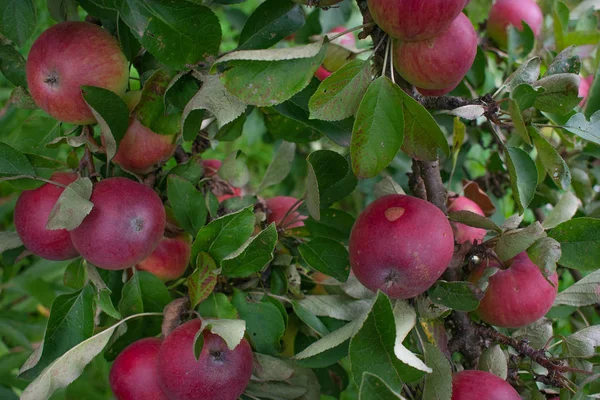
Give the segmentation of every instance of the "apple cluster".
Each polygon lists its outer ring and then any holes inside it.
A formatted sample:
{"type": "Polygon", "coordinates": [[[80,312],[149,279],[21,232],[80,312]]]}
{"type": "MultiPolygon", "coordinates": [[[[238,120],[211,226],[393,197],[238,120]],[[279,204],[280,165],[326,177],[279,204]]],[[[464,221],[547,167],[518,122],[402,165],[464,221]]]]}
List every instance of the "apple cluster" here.
{"type": "MultiPolygon", "coordinates": [[[[352,228],[349,244],[350,263],[354,274],[363,285],[373,291],[380,290],[392,298],[407,299],[425,292],[440,278],[449,265],[453,255],[455,244],[481,243],[486,235],[486,230],[470,227],[463,224],[450,224],[445,214],[431,203],[411,196],[393,194],[382,197],[370,204],[360,215],[352,228]]],[[[546,278],[525,252],[502,264],[495,260],[483,260],[470,275],[469,280],[476,285],[484,275],[490,276],[485,294],[476,312],[483,321],[499,327],[516,328],[528,325],[542,317],[549,311],[557,294],[558,278],[556,273],[546,278]]],[[[449,199],[449,212],[470,211],[480,215],[485,215],[480,207],[470,199],[459,196],[449,199]]]]}
{"type": "Polygon", "coordinates": [[[123,350],[114,361],[109,376],[110,385],[117,400],[185,400],[206,399],[235,400],[243,393],[251,378],[253,367],[253,357],[252,350],[247,340],[243,339],[234,349],[229,349],[226,343],[221,337],[206,330],[201,333],[203,337],[203,346],[198,358],[194,354],[194,346],[195,338],[201,327],[201,320],[195,319],[176,327],[162,342],[159,338],[147,338],[136,341],[123,350]]]}
{"type": "Polygon", "coordinates": [[[408,82],[414,85],[423,95],[438,96],[446,94],[453,90],[461,81],[470,69],[477,53],[478,37],[473,26],[467,17],[461,12],[469,0],[368,0],[368,5],[371,15],[378,26],[394,39],[393,50],[393,60],[396,71],[408,82]]]}

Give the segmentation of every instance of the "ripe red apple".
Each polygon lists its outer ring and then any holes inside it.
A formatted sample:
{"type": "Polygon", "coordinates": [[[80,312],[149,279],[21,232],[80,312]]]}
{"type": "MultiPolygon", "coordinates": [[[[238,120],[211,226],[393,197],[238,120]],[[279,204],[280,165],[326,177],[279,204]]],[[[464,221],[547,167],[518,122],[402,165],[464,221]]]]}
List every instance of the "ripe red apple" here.
{"type": "Polygon", "coordinates": [[[278,196],[266,200],[267,207],[269,211],[267,215],[267,223],[275,222],[277,228],[285,230],[304,226],[304,221],[307,217],[302,215],[296,211],[300,205],[297,198],[286,196],[278,196]]]}
{"type": "Polygon", "coordinates": [[[408,299],[426,291],[442,274],[451,260],[454,249],[454,240],[451,226],[443,212],[430,203],[417,198],[403,195],[389,195],[380,198],[369,205],[360,215],[353,226],[349,243],[350,263],[353,271],[359,281],[371,291],[381,290],[392,298],[408,299]]]}
{"type": "Polygon", "coordinates": [[[185,272],[189,263],[191,254],[191,237],[184,233],[172,238],[163,237],[156,248],[149,257],[145,259],[136,266],[137,269],[147,271],[153,274],[165,282],[180,278],[185,272]]]}
{"type": "MultiPolygon", "coordinates": [[[[143,125],[135,115],[131,115],[128,128],[125,135],[119,145],[117,152],[112,160],[115,164],[119,165],[124,169],[130,172],[143,175],[150,173],[169,159],[175,153],[177,135],[162,135],[155,133],[150,129],[143,125]]],[[[127,93],[124,97],[131,111],[135,108],[140,99],[141,91],[135,91],[127,93]]]]}
{"type": "Polygon", "coordinates": [[[326,79],[330,76],[331,76],[332,72],[327,71],[323,66],[320,66],[317,70],[314,75],[319,81],[322,81],[326,79]]]}
{"type": "Polygon", "coordinates": [[[153,190],[144,185],[129,179],[117,177],[102,180],[94,185],[91,200],[94,206],[91,212],[83,221],[80,226],[71,232],[71,238],[75,247],[85,259],[97,267],[110,270],[119,270],[134,266],[145,259],[154,251],[163,235],[165,226],[165,211],[160,198],[153,190]]]}
{"type": "Polygon", "coordinates": [[[29,53],[26,68],[28,87],[36,104],[59,121],[76,124],[90,124],[96,121],[90,109],[85,102],[81,93],[81,86],[87,85],[101,87],[112,91],[120,95],[124,95],[128,81],[128,63],[116,39],[99,26],[86,22],[69,21],[57,24],[44,31],[34,43],[29,53]]]}
{"type": "MultiPolygon", "coordinates": [[[[486,230],[478,228],[471,227],[461,223],[455,223],[455,227],[454,231],[455,241],[460,244],[468,242],[472,243],[475,241],[481,244],[486,234],[486,230]]],[[[459,196],[448,200],[448,212],[469,211],[477,214],[485,217],[485,215],[481,208],[473,201],[463,196],[459,196]]]]}
{"type": "MultiPolygon", "coordinates": [[[[206,177],[211,177],[216,176],[222,164],[221,160],[211,159],[203,160],[204,173],[206,177]]],[[[243,194],[242,188],[232,187],[234,193],[230,194],[226,194],[217,196],[218,202],[220,203],[230,198],[237,197],[241,197],[243,194]]]]}
{"type": "Polygon", "coordinates": [[[158,364],[157,360],[161,342],[158,338],[146,338],[137,341],[128,346],[117,356],[111,368],[109,376],[109,380],[111,388],[117,400],[170,400],[162,390],[158,382],[158,364]]]}
{"type": "MultiPolygon", "coordinates": [[[[531,261],[526,252],[521,252],[509,262],[510,266],[504,270],[500,270],[489,278],[489,283],[484,297],[476,311],[482,320],[492,325],[508,328],[518,328],[531,324],[544,316],[551,308],[557,294],[558,278],[556,273],[550,276],[553,286],[545,278],[538,267],[531,261]]],[[[479,280],[487,268],[499,269],[499,264],[495,261],[483,261],[472,273],[468,280],[475,283],[479,280]]]]}
{"type": "MultiPolygon", "coordinates": [[[[14,223],[16,231],[24,245],[31,252],[43,258],[51,260],[65,260],[73,258],[79,255],[72,242],[68,231],[64,229],[54,230],[45,229],[50,213],[65,188],[47,183],[37,189],[24,191],[17,200],[14,211],[14,223]]],[[[77,179],[78,175],[74,173],[59,172],[53,174],[50,179],[64,185],[68,185],[77,179]]]]}
{"type": "Polygon", "coordinates": [[[452,400],[521,400],[521,398],[516,390],[504,380],[497,376],[489,372],[474,370],[464,370],[453,375],[452,384],[452,400]]]}
{"type": "Polygon", "coordinates": [[[544,18],[541,10],[537,3],[533,0],[497,0],[490,10],[489,17],[487,23],[487,30],[489,37],[495,41],[499,46],[505,48],[508,42],[508,36],[507,29],[509,25],[513,26],[522,31],[523,27],[522,21],[525,21],[533,31],[536,37],[541,33],[544,18]]]}
{"type": "Polygon", "coordinates": [[[403,42],[398,40],[394,40],[394,65],[399,74],[408,82],[422,89],[435,90],[446,89],[460,82],[470,69],[475,59],[478,41],[477,36],[472,24],[464,14],[460,14],[452,23],[448,29],[438,36],[427,40],[415,42],[403,42]]]}
{"type": "Polygon", "coordinates": [[[189,400],[204,399],[235,400],[243,393],[251,378],[253,366],[253,357],[251,348],[247,340],[243,339],[234,350],[230,350],[222,338],[208,331],[203,332],[204,344],[199,358],[196,362],[193,349],[194,338],[201,326],[201,321],[197,319],[182,324],[170,333],[161,346],[158,356],[159,368],[158,372],[160,385],[171,400],[189,400]]]}
{"type": "Polygon", "coordinates": [[[391,36],[402,41],[418,41],[430,39],[446,30],[461,12],[468,2],[463,0],[368,0],[368,5],[371,15],[378,26],[391,36]]]}
{"type": "Polygon", "coordinates": [[[586,104],[588,94],[594,79],[594,75],[590,75],[589,77],[583,78],[580,79],[579,92],[578,96],[584,99],[580,102],[580,106],[584,108],[585,102],[586,104]]]}

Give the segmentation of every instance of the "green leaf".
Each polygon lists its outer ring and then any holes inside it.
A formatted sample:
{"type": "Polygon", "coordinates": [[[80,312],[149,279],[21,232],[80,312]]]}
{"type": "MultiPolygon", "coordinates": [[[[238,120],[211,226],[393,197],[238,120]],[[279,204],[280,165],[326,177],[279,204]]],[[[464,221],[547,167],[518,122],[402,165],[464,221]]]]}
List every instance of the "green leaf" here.
{"type": "Polygon", "coordinates": [[[535,36],[531,28],[522,20],[523,30],[518,30],[515,26],[509,25],[507,26],[508,34],[508,41],[509,65],[513,63],[516,58],[524,57],[531,53],[535,44],[535,36]]]}
{"type": "Polygon", "coordinates": [[[9,39],[16,43],[18,46],[22,46],[35,30],[37,22],[36,9],[32,0],[5,0],[0,5],[0,32],[9,39]]]}
{"type": "Polygon", "coordinates": [[[364,372],[376,374],[394,391],[401,392],[404,381],[411,381],[421,376],[421,373],[399,361],[394,353],[394,348],[396,340],[396,327],[394,319],[394,315],[390,301],[383,293],[379,292],[377,297],[366,320],[356,334],[351,338],[349,354],[352,374],[355,382],[359,384],[364,372]]]}
{"type": "Polygon", "coordinates": [[[364,95],[371,82],[371,63],[356,59],[345,64],[328,78],[321,83],[309,102],[310,118],[328,121],[338,121],[356,115],[364,95]]]}
{"type": "Polygon", "coordinates": [[[197,310],[203,318],[211,318],[234,319],[238,319],[238,314],[236,309],[230,302],[225,294],[217,292],[213,292],[203,301],[198,305],[197,310]]]}
{"type": "Polygon", "coordinates": [[[350,321],[355,320],[369,310],[371,304],[371,300],[356,300],[344,295],[309,295],[298,301],[300,305],[310,312],[318,316],[324,316],[340,320],[350,321]]]}
{"type": "Polygon", "coordinates": [[[194,184],[179,176],[175,175],[169,175],[167,179],[167,191],[169,201],[176,219],[183,228],[192,235],[196,235],[205,224],[208,212],[204,200],[204,195],[195,188],[194,184]]]}
{"type": "Polygon", "coordinates": [[[3,251],[14,249],[19,247],[23,245],[21,240],[19,236],[16,232],[8,231],[0,232],[0,253],[5,252],[3,251]]]}
{"type": "Polygon", "coordinates": [[[37,376],[55,360],[63,355],[69,350],[78,344],[92,336],[94,327],[93,290],[89,284],[82,289],[72,293],[57,296],[52,304],[43,342],[38,350],[34,352],[21,369],[19,377],[26,379],[31,379],[37,376]]]}
{"type": "Polygon", "coordinates": [[[320,318],[316,316],[303,307],[296,301],[292,301],[292,305],[294,312],[298,317],[304,323],[320,336],[325,336],[331,332],[327,326],[322,322],[320,318]]]}
{"type": "Polygon", "coordinates": [[[238,311],[241,319],[245,320],[249,339],[253,347],[257,352],[266,354],[275,355],[279,353],[280,349],[280,340],[282,339],[285,329],[285,324],[280,312],[276,306],[267,302],[256,302],[248,299],[244,293],[234,288],[232,302],[238,311]]]}
{"type": "Polygon", "coordinates": [[[515,87],[511,93],[510,97],[516,104],[521,112],[529,108],[533,107],[535,100],[544,90],[543,88],[534,89],[533,87],[526,83],[522,83],[515,87]]]}
{"type": "Polygon", "coordinates": [[[524,142],[531,145],[531,139],[528,132],[527,127],[523,118],[522,112],[519,107],[519,103],[511,99],[509,101],[509,111],[515,130],[524,142]]]}
{"type": "Polygon", "coordinates": [[[96,299],[96,303],[101,310],[111,317],[118,320],[122,318],[121,314],[115,308],[110,296],[112,292],[108,289],[103,289],[98,291],[96,299]]]}
{"type": "Polygon", "coordinates": [[[552,338],[554,334],[553,332],[552,321],[546,318],[542,318],[529,325],[519,329],[512,334],[513,337],[520,340],[527,340],[532,347],[536,349],[540,349],[547,345],[548,341],[552,338]]]}
{"type": "Polygon", "coordinates": [[[374,177],[386,168],[395,157],[402,145],[403,139],[403,129],[405,121],[403,113],[403,91],[386,77],[380,77],[370,84],[359,106],[354,124],[350,148],[352,163],[352,169],[357,178],[361,179],[374,177]]]}
{"type": "Polygon", "coordinates": [[[264,230],[257,235],[249,239],[234,253],[225,258],[221,263],[222,269],[222,274],[230,278],[236,277],[241,278],[247,277],[255,273],[259,272],[273,260],[273,253],[278,237],[276,226],[273,222],[264,230]]]}
{"type": "Polygon", "coordinates": [[[256,193],[261,193],[266,188],[270,186],[275,185],[283,181],[287,176],[291,170],[295,155],[296,147],[294,143],[283,141],[277,149],[257,190],[256,193]]]}
{"type": "Polygon", "coordinates": [[[343,282],[347,281],[350,272],[349,257],[348,252],[344,246],[336,240],[325,238],[315,238],[309,242],[301,244],[297,249],[308,265],[316,270],[333,277],[339,281],[343,282]]]}
{"type": "Polygon", "coordinates": [[[76,0],[48,0],[48,10],[53,19],[58,22],[69,21],[75,21],[79,20],[78,9],[78,5],[76,0]]]}
{"type": "Polygon", "coordinates": [[[359,392],[359,400],[406,400],[399,393],[392,390],[382,379],[375,375],[368,372],[365,372],[362,377],[359,392]]]}
{"type": "Polygon", "coordinates": [[[502,229],[496,225],[493,221],[485,217],[470,211],[463,210],[460,211],[449,213],[449,219],[452,221],[461,223],[471,227],[474,227],[489,230],[494,230],[501,234],[502,229]]]}
{"type": "Polygon", "coordinates": [[[330,365],[348,354],[348,347],[349,341],[361,327],[367,316],[366,312],[364,315],[336,330],[327,334],[322,338],[315,342],[299,353],[294,356],[297,361],[303,365],[311,366],[316,362],[325,364],[325,366],[330,365]],[[333,358],[332,362],[327,358],[333,358]]]}
{"type": "Polygon", "coordinates": [[[547,76],[562,73],[568,73],[579,74],[581,67],[581,58],[577,55],[573,56],[574,46],[569,46],[559,54],[557,56],[548,67],[545,75],[547,76]]]}
{"type": "Polygon", "coordinates": [[[192,247],[192,260],[194,260],[198,253],[202,251],[206,252],[212,256],[218,265],[230,254],[237,250],[250,237],[254,230],[255,216],[254,218],[253,206],[249,206],[236,213],[229,214],[214,220],[200,230],[197,235],[192,247]]]}
{"type": "Polygon", "coordinates": [[[106,89],[90,86],[82,86],[82,96],[92,111],[100,126],[108,161],[112,159],[116,153],[119,144],[127,131],[129,124],[129,110],[126,104],[120,96],[106,89]]]}
{"type": "Polygon", "coordinates": [[[268,48],[295,32],[303,26],[305,21],[304,14],[300,6],[290,1],[274,0],[267,0],[255,9],[246,22],[240,34],[238,50],[244,50],[268,48]]]}
{"type": "Polygon", "coordinates": [[[518,254],[526,250],[545,234],[544,230],[539,222],[536,222],[523,229],[513,231],[503,234],[497,242],[495,250],[498,256],[501,261],[506,261],[514,257],[518,254]]]}
{"type": "Polygon", "coordinates": [[[555,239],[547,237],[542,237],[535,242],[532,246],[527,249],[528,255],[532,262],[539,267],[544,276],[548,277],[552,275],[556,272],[556,266],[561,256],[561,246],[555,239]]]}
{"type": "Polygon", "coordinates": [[[220,128],[235,120],[245,112],[246,104],[236,97],[229,93],[217,75],[202,75],[202,86],[195,96],[188,102],[183,111],[181,124],[185,134],[188,129],[192,130],[187,123],[196,122],[193,124],[196,133],[200,130],[201,118],[193,122],[191,118],[192,112],[199,110],[207,110],[216,117],[220,128]]]}
{"type": "Polygon", "coordinates": [[[321,211],[320,220],[315,220],[311,217],[304,221],[305,225],[313,238],[318,238],[322,237],[332,239],[347,244],[355,218],[349,214],[341,210],[335,209],[325,209],[321,211]]]}
{"type": "Polygon", "coordinates": [[[562,115],[567,113],[580,103],[580,98],[578,97],[579,79],[579,75],[564,73],[547,76],[541,79],[532,86],[535,88],[544,88],[543,92],[537,96],[534,105],[538,110],[562,115]]]}
{"type": "Polygon", "coordinates": [[[346,158],[336,152],[329,150],[318,150],[308,155],[307,159],[316,180],[317,188],[312,187],[311,190],[318,189],[318,198],[313,197],[312,193],[307,193],[307,204],[323,209],[327,207],[351,194],[357,185],[357,181],[346,158]]]}
{"type": "Polygon", "coordinates": [[[219,20],[212,10],[207,7],[187,1],[167,0],[124,0],[119,8],[120,16],[130,28],[132,32],[145,48],[161,62],[175,69],[184,69],[205,60],[209,56],[217,55],[221,39],[221,29],[219,20]]]}
{"type": "Polygon", "coordinates": [[[194,308],[208,297],[212,293],[217,281],[218,273],[217,275],[218,268],[214,260],[206,252],[200,252],[196,259],[196,268],[192,274],[187,278],[188,294],[190,301],[190,308],[194,308]]]}
{"type": "Polygon", "coordinates": [[[36,175],[33,167],[25,155],[16,149],[4,143],[0,142],[0,178],[5,177],[24,175],[29,176],[34,176],[36,175]]]}
{"type": "Polygon", "coordinates": [[[513,195],[522,214],[534,197],[538,182],[538,176],[536,164],[527,153],[519,148],[513,147],[507,147],[505,155],[513,191],[513,195]]]}
{"type": "Polygon", "coordinates": [[[514,72],[508,77],[504,84],[509,92],[511,92],[518,86],[522,84],[532,84],[537,81],[540,74],[541,64],[542,62],[540,57],[533,57],[525,62],[514,72]]]}
{"type": "Polygon", "coordinates": [[[595,271],[561,292],[557,295],[553,305],[567,305],[575,307],[581,307],[595,304],[600,302],[600,293],[598,289],[600,285],[600,271],[595,271]]]}
{"type": "Polygon", "coordinates": [[[391,194],[405,194],[403,188],[389,176],[386,176],[379,182],[374,185],[373,189],[373,193],[376,198],[379,198],[391,194]]]}
{"type": "Polygon", "coordinates": [[[446,356],[435,345],[425,342],[423,346],[425,355],[425,359],[428,365],[430,365],[432,369],[432,373],[425,376],[425,379],[423,395],[423,400],[451,400],[452,392],[452,368],[446,356]]]}
{"type": "Polygon", "coordinates": [[[56,390],[66,387],[81,375],[86,365],[90,363],[106,346],[116,330],[127,321],[145,315],[134,315],[117,323],[73,347],[41,373],[39,377],[28,385],[21,395],[21,400],[33,400],[48,399],[56,390]]]}
{"type": "Polygon", "coordinates": [[[171,296],[162,281],[150,273],[145,271],[136,271],[132,278],[127,282],[123,288],[121,301],[119,303],[119,310],[124,316],[128,316],[144,312],[162,312],[164,308],[171,300],[171,296]]]}
{"type": "Polygon", "coordinates": [[[572,116],[567,122],[565,126],[565,129],[574,134],[584,139],[600,145],[600,111],[591,116],[589,122],[583,114],[579,113],[572,116]]]}
{"type": "Polygon", "coordinates": [[[439,148],[448,158],[450,155],[450,149],[447,140],[438,124],[430,113],[419,103],[407,94],[401,91],[403,98],[404,124],[404,138],[403,151],[413,158],[432,161],[437,159],[439,148]]]}
{"type": "Polygon", "coordinates": [[[2,44],[0,47],[0,70],[6,79],[16,86],[27,87],[26,73],[25,71],[26,63],[23,57],[13,46],[6,44],[2,44]]]}
{"type": "Polygon", "coordinates": [[[504,352],[499,345],[496,344],[488,348],[483,351],[479,360],[477,369],[483,371],[491,373],[499,377],[504,380],[508,379],[507,378],[508,372],[508,361],[506,356],[504,352]]]}
{"type": "Polygon", "coordinates": [[[88,178],[79,177],[66,187],[60,195],[51,211],[46,225],[46,229],[51,230],[65,229],[71,231],[78,227],[86,216],[91,212],[93,205],[89,200],[92,193],[92,181],[88,178]]]}
{"type": "Polygon", "coordinates": [[[219,336],[225,341],[229,350],[234,350],[240,343],[244,337],[246,326],[245,321],[236,319],[203,319],[201,328],[196,335],[197,338],[205,330],[209,330],[210,332],[219,336]]]}
{"type": "MultiPolygon", "coordinates": [[[[393,313],[396,330],[396,335],[394,349],[394,354],[400,361],[417,370],[430,373],[433,371],[427,365],[410,350],[402,344],[410,332],[415,326],[417,321],[415,308],[403,300],[397,300],[394,305],[393,309],[393,313]]],[[[411,375],[418,371],[408,371],[411,375]]]]}
{"type": "Polygon", "coordinates": [[[481,300],[483,299],[484,293],[472,283],[468,282],[448,282],[440,280],[429,291],[429,298],[435,303],[440,304],[455,310],[463,312],[467,312],[474,311],[478,307],[481,300]]]}
{"type": "Polygon", "coordinates": [[[569,191],[564,193],[560,198],[557,204],[553,208],[542,224],[545,230],[554,228],[560,224],[569,220],[575,215],[579,206],[579,201],[573,193],[569,191]]]}
{"type": "Polygon", "coordinates": [[[548,233],[550,237],[558,241],[561,245],[562,254],[560,260],[560,264],[566,267],[584,271],[593,271],[598,269],[598,261],[600,258],[600,220],[591,218],[576,218],[561,224],[548,233]]]}
{"type": "Polygon", "coordinates": [[[239,158],[242,154],[242,152],[238,150],[231,153],[226,157],[218,171],[219,177],[231,183],[235,187],[243,187],[248,183],[250,176],[248,168],[245,161],[239,158]]]}
{"type": "Polygon", "coordinates": [[[560,188],[564,190],[568,190],[571,183],[571,173],[569,167],[554,147],[544,138],[540,135],[535,127],[529,127],[529,133],[532,138],[543,166],[547,173],[557,185],[560,188]]]}
{"type": "Polygon", "coordinates": [[[180,123],[180,114],[168,114],[165,105],[165,94],[170,83],[175,76],[175,74],[164,69],[159,69],[152,74],[145,82],[140,99],[132,113],[140,122],[145,127],[149,128],[152,132],[162,135],[175,135],[181,130],[180,123]]]}
{"type": "Polygon", "coordinates": [[[266,50],[245,50],[233,52],[217,60],[216,65],[224,65],[226,69],[221,76],[221,80],[230,93],[236,96],[247,104],[263,107],[267,107],[279,104],[289,99],[308,85],[316,71],[323,61],[326,48],[321,41],[309,45],[290,48],[281,48],[266,50]]]}

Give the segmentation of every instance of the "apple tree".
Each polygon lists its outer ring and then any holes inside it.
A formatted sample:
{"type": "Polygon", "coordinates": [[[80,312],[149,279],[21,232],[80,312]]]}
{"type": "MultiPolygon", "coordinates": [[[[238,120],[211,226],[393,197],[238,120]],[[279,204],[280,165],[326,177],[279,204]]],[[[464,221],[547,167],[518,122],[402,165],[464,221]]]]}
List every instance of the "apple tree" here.
{"type": "Polygon", "coordinates": [[[295,400],[472,400],[580,400],[600,397],[600,63],[600,2],[590,0],[2,0],[0,10],[0,399],[295,400]]]}

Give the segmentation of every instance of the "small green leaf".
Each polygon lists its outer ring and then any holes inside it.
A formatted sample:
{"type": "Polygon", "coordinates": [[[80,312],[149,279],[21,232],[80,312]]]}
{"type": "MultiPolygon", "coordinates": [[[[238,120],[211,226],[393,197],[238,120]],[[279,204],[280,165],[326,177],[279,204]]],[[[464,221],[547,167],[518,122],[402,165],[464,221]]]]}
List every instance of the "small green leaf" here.
{"type": "Polygon", "coordinates": [[[23,88],[27,88],[27,82],[25,70],[26,64],[25,60],[21,54],[12,46],[7,44],[2,44],[0,47],[0,70],[6,79],[16,86],[19,86],[23,88]]]}
{"type": "Polygon", "coordinates": [[[264,230],[257,235],[249,239],[234,253],[225,258],[221,263],[223,275],[231,278],[238,277],[247,277],[255,273],[259,272],[273,260],[273,253],[278,237],[276,226],[273,222],[264,230]]]}
{"type": "Polygon", "coordinates": [[[567,164],[563,159],[555,148],[544,138],[540,135],[536,128],[530,126],[529,133],[532,138],[543,166],[547,173],[557,185],[561,189],[566,190],[570,187],[571,181],[571,173],[567,164]]]}
{"type": "Polygon", "coordinates": [[[21,240],[19,236],[16,232],[8,231],[0,232],[0,253],[5,252],[3,251],[14,249],[19,247],[23,245],[21,240]]]}
{"type": "Polygon", "coordinates": [[[218,171],[218,175],[225,180],[229,182],[236,187],[243,187],[248,183],[250,176],[246,162],[239,158],[242,153],[239,151],[234,151],[226,157],[218,171]]]}
{"type": "Polygon", "coordinates": [[[36,175],[33,167],[25,155],[16,149],[4,143],[0,142],[0,178],[5,177],[24,175],[29,176],[34,176],[36,175]]]}
{"type": "Polygon", "coordinates": [[[600,111],[598,111],[591,116],[589,122],[582,113],[575,114],[568,120],[565,126],[565,129],[574,134],[584,139],[600,145],[600,111]]]}
{"type": "Polygon", "coordinates": [[[118,320],[122,318],[121,314],[117,311],[111,299],[111,291],[108,289],[103,289],[98,291],[96,299],[96,303],[101,310],[111,317],[118,320]]]}
{"type": "MultiPolygon", "coordinates": [[[[338,153],[330,150],[318,150],[308,155],[307,161],[315,175],[318,192],[318,202],[315,204],[322,209],[327,207],[351,194],[357,185],[357,181],[351,169],[347,159],[338,153]]],[[[311,203],[315,198],[308,196],[309,192],[307,188],[307,203],[311,203]]]]}
{"type": "Polygon", "coordinates": [[[217,275],[218,268],[214,260],[206,252],[200,252],[196,259],[196,268],[192,274],[187,278],[188,294],[190,301],[190,307],[194,308],[211,294],[217,282],[217,275]]]}
{"type": "Polygon", "coordinates": [[[386,77],[380,77],[370,84],[362,100],[358,109],[352,135],[351,148],[352,169],[357,178],[361,179],[374,177],[386,168],[395,157],[402,145],[403,139],[404,116],[402,107],[403,99],[403,91],[386,77]]]}
{"type": "Polygon", "coordinates": [[[92,181],[88,178],[78,177],[75,181],[68,185],[61,194],[50,213],[45,229],[52,230],[64,229],[71,231],[78,227],[87,215],[91,212],[93,205],[89,200],[92,193],[92,181]]]}
{"type": "Polygon", "coordinates": [[[519,148],[513,147],[506,147],[506,162],[507,164],[514,196],[521,214],[532,200],[535,194],[538,183],[538,176],[536,164],[527,153],[519,148]]]}
{"type": "Polygon", "coordinates": [[[545,229],[551,229],[566,221],[570,220],[576,213],[580,203],[576,196],[571,191],[564,193],[560,198],[557,204],[553,208],[542,224],[545,229]]]}
{"type": "Polygon", "coordinates": [[[522,84],[532,84],[537,81],[540,74],[541,64],[542,62],[540,57],[534,57],[524,62],[515,72],[514,72],[508,77],[504,84],[509,92],[511,92],[518,86],[522,84]]]}
{"type": "Polygon", "coordinates": [[[508,372],[508,361],[506,356],[504,352],[499,345],[496,344],[484,350],[481,355],[478,365],[477,369],[483,371],[491,373],[499,377],[504,380],[508,379],[507,378],[508,372]]]}
{"type": "Polygon", "coordinates": [[[429,296],[432,301],[458,311],[465,312],[469,312],[477,309],[481,300],[483,299],[484,293],[472,283],[468,282],[454,282],[438,281],[429,291],[429,296]]]}
{"type": "Polygon", "coordinates": [[[341,210],[335,209],[322,209],[319,221],[309,218],[304,221],[305,225],[313,238],[326,237],[347,244],[351,230],[355,220],[355,218],[349,214],[341,210]]]}
{"type": "Polygon", "coordinates": [[[545,75],[547,76],[562,73],[568,73],[579,74],[581,67],[581,58],[577,55],[573,56],[574,46],[570,46],[558,54],[557,56],[548,67],[545,75]]]}
{"type": "Polygon", "coordinates": [[[584,271],[594,271],[598,269],[598,261],[600,258],[600,220],[592,218],[577,218],[560,224],[549,232],[549,237],[558,241],[561,245],[562,254],[560,260],[560,264],[566,267],[584,271]]]}
{"type": "Polygon", "coordinates": [[[237,319],[238,315],[237,311],[225,294],[217,292],[213,292],[203,301],[198,305],[197,310],[203,318],[237,319]]]}
{"type": "Polygon", "coordinates": [[[365,371],[363,375],[359,390],[359,400],[365,400],[369,399],[376,400],[406,400],[399,393],[392,390],[382,379],[375,375],[365,371]]]}
{"type": "Polygon", "coordinates": [[[526,250],[545,234],[544,230],[539,222],[536,222],[523,229],[513,231],[503,234],[497,242],[495,250],[498,256],[501,261],[506,261],[514,257],[518,254],[526,250]]]}
{"type": "Polygon", "coordinates": [[[433,372],[425,376],[425,383],[423,395],[423,400],[451,400],[452,392],[452,368],[446,356],[435,345],[425,342],[424,345],[425,359],[427,364],[431,366],[433,372]]]}
{"type": "Polygon", "coordinates": [[[234,350],[241,342],[244,337],[246,326],[245,320],[231,319],[203,319],[201,330],[210,330],[210,332],[219,336],[225,341],[229,350],[234,350]]]}
{"type": "Polygon", "coordinates": [[[309,265],[316,270],[333,277],[339,281],[344,282],[348,279],[350,270],[348,250],[342,244],[334,240],[325,238],[316,238],[309,242],[301,244],[298,248],[299,252],[307,263],[309,265]]]}
{"type": "Polygon", "coordinates": [[[580,99],[578,96],[579,81],[580,79],[578,75],[566,73],[547,76],[541,79],[532,86],[535,88],[543,88],[545,91],[538,95],[534,101],[534,105],[538,110],[562,115],[567,113],[580,103],[580,99]]]}
{"type": "Polygon", "coordinates": [[[381,181],[374,185],[373,189],[373,193],[376,198],[379,198],[387,195],[394,194],[405,194],[404,189],[389,176],[385,176],[381,181]]]}
{"type": "Polygon", "coordinates": [[[557,296],[554,302],[554,305],[567,305],[575,307],[581,307],[595,304],[600,302],[600,292],[598,289],[600,285],[600,271],[595,271],[561,292],[557,296]]]}
{"type": "Polygon", "coordinates": [[[169,85],[175,76],[175,74],[164,69],[159,69],[152,74],[145,82],[140,99],[132,113],[140,122],[145,127],[149,128],[152,132],[162,135],[176,135],[180,130],[181,119],[178,113],[172,114],[168,114],[165,106],[165,94],[169,85]]]}
{"type": "Polygon", "coordinates": [[[265,188],[279,183],[285,179],[290,172],[295,155],[296,147],[294,143],[283,141],[277,149],[257,190],[256,193],[261,193],[265,188]]]}
{"type": "Polygon", "coordinates": [[[167,179],[167,190],[169,201],[176,219],[186,231],[195,236],[201,228],[205,225],[208,213],[204,201],[204,195],[196,189],[194,185],[187,180],[177,175],[169,175],[167,179]]]}
{"type": "Polygon", "coordinates": [[[80,258],[73,261],[69,264],[65,270],[63,277],[63,282],[66,286],[76,290],[83,288],[87,281],[87,274],[86,269],[83,264],[83,260],[80,258]]]}
{"type": "Polygon", "coordinates": [[[452,221],[461,223],[468,226],[478,228],[497,231],[498,233],[502,233],[502,229],[496,225],[493,221],[485,217],[470,211],[462,210],[464,211],[460,211],[449,213],[449,219],[452,221]]]}
{"type": "Polygon", "coordinates": [[[556,272],[556,267],[558,262],[561,257],[561,245],[555,239],[547,237],[542,237],[535,242],[532,246],[527,249],[528,255],[532,262],[540,268],[544,276],[548,277],[552,275],[556,272]]]}
{"type": "Polygon", "coordinates": [[[273,0],[267,0],[255,9],[246,22],[240,34],[238,50],[265,49],[270,47],[286,37],[294,33],[304,25],[305,19],[304,14],[300,6],[289,1],[273,0]]]}
{"type": "Polygon", "coordinates": [[[367,312],[372,303],[371,300],[359,300],[353,299],[345,295],[309,295],[298,301],[300,305],[310,312],[318,316],[324,316],[340,320],[351,321],[356,319],[367,312]]]}

